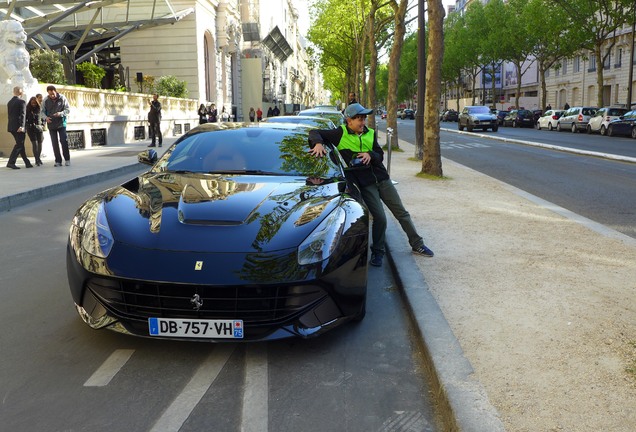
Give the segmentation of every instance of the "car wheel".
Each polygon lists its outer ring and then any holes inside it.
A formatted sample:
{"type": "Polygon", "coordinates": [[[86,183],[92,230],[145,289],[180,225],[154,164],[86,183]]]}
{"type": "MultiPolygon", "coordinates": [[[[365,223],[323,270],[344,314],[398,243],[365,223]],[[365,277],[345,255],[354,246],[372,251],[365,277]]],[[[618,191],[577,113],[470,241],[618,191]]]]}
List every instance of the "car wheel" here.
{"type": "Polygon", "coordinates": [[[631,137],[634,139],[636,139],[636,126],[634,127],[632,127],[631,133],[631,137]]]}
{"type": "Polygon", "coordinates": [[[537,130],[541,130],[541,127],[539,122],[537,122],[535,126],[537,130]]]}
{"type": "Polygon", "coordinates": [[[575,123],[572,123],[571,130],[572,133],[574,133],[578,132],[578,130],[575,123]]]}
{"type": "MultiPolygon", "coordinates": [[[[600,132],[601,135],[605,136],[607,131],[606,130],[605,125],[601,125],[600,132]]],[[[588,127],[589,129],[589,126],[588,127]]],[[[590,129],[591,131],[591,128],[590,129]]]]}
{"type": "Polygon", "coordinates": [[[557,123],[557,127],[556,128],[557,132],[561,132],[562,128],[561,130],[561,126],[560,123],[557,123]]]}
{"type": "Polygon", "coordinates": [[[549,131],[553,131],[554,127],[553,127],[551,122],[549,123],[548,124],[548,129],[549,131]]]}
{"type": "Polygon", "coordinates": [[[458,129],[459,131],[463,131],[464,130],[464,126],[460,123],[462,122],[458,122],[458,129]]]}
{"type": "Polygon", "coordinates": [[[497,132],[498,130],[498,126],[494,126],[492,129],[493,132],[497,132]]]}
{"type": "Polygon", "coordinates": [[[355,315],[352,319],[353,322],[359,322],[363,320],[366,314],[366,301],[365,303],[362,307],[359,313],[355,315]]]}
{"type": "Polygon", "coordinates": [[[587,135],[588,134],[592,134],[592,130],[590,125],[588,124],[586,128],[587,135]]]}
{"type": "Polygon", "coordinates": [[[607,136],[612,137],[614,135],[613,130],[613,129],[612,125],[610,125],[607,130],[607,136]]]}
{"type": "Polygon", "coordinates": [[[513,121],[512,123],[512,127],[515,128],[517,127],[517,125],[516,121],[513,121]]]}
{"type": "Polygon", "coordinates": [[[473,132],[473,126],[469,125],[467,125],[467,131],[469,132],[473,132]]]}

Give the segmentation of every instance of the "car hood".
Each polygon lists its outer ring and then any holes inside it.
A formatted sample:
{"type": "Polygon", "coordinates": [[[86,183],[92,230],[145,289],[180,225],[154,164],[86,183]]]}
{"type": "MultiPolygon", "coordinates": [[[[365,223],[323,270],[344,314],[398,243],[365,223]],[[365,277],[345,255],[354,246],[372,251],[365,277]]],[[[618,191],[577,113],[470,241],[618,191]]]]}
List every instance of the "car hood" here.
{"type": "Polygon", "coordinates": [[[479,120],[494,120],[495,118],[492,114],[488,114],[477,113],[473,114],[468,114],[472,117],[479,120]]]}
{"type": "Polygon", "coordinates": [[[274,251],[298,246],[311,232],[338,204],[341,198],[337,182],[317,186],[307,185],[304,178],[280,176],[260,176],[197,174],[148,173],[102,194],[107,220],[115,241],[134,247],[177,251],[230,252],[274,251]]]}

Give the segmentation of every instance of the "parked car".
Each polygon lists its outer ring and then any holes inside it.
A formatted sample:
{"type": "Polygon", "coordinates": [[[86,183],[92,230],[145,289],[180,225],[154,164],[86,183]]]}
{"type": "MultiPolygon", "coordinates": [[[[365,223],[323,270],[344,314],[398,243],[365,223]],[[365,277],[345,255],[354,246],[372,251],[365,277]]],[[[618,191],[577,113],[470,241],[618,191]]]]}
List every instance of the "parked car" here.
{"type": "Polygon", "coordinates": [[[532,111],[523,109],[518,110],[511,110],[508,114],[503,120],[503,126],[522,127],[534,127],[534,116],[532,111]]]}
{"type": "Polygon", "coordinates": [[[356,186],[345,175],[346,165],[335,147],[327,146],[327,157],[315,158],[307,152],[308,125],[263,122],[247,124],[203,124],[182,135],[159,159],[153,148],[139,154],[138,161],[152,166],[149,171],[96,195],[81,205],[72,219],[67,246],[67,272],[72,299],[82,320],[93,329],[105,328],[138,336],[172,339],[217,341],[230,339],[248,341],[315,336],[350,321],[361,320],[366,311],[369,216],[356,186]]]}
{"type": "Polygon", "coordinates": [[[605,107],[599,109],[590,119],[586,129],[587,133],[599,132],[602,135],[606,135],[608,125],[611,121],[619,118],[628,112],[629,110],[625,108],[617,107],[605,107]]]}
{"type": "Polygon", "coordinates": [[[496,115],[498,124],[501,125],[503,125],[503,120],[509,113],[509,111],[499,110],[495,110],[497,111],[495,115],[496,115]]]}
{"type": "Polygon", "coordinates": [[[533,116],[533,125],[536,125],[538,121],[538,120],[543,114],[543,110],[538,110],[532,110],[533,116]]]}
{"type": "Polygon", "coordinates": [[[489,111],[491,110],[486,106],[465,106],[458,118],[458,128],[461,132],[465,127],[470,133],[475,129],[481,129],[485,131],[490,128],[495,133],[498,129],[497,117],[489,111]]]}
{"type": "Polygon", "coordinates": [[[588,107],[578,106],[576,107],[572,107],[566,110],[559,119],[557,123],[557,131],[569,130],[574,133],[581,131],[585,131],[587,128],[588,122],[598,109],[597,107],[588,107]]]}
{"type": "Polygon", "coordinates": [[[333,122],[329,119],[324,117],[313,116],[295,115],[289,115],[285,116],[275,116],[262,119],[262,122],[271,123],[281,123],[300,124],[304,124],[312,126],[316,128],[323,129],[335,129],[336,127],[333,122]]]}
{"type": "Polygon", "coordinates": [[[556,128],[558,120],[561,116],[564,110],[547,110],[539,119],[536,124],[536,128],[539,130],[546,128],[550,131],[554,130],[556,128]]]}
{"type": "Polygon", "coordinates": [[[631,110],[633,111],[629,111],[622,116],[617,119],[610,121],[607,130],[607,136],[616,136],[621,135],[626,136],[630,136],[636,140],[636,110],[631,110]]]}
{"type": "Polygon", "coordinates": [[[345,122],[344,116],[341,111],[331,107],[316,107],[314,108],[307,109],[299,111],[298,115],[307,116],[315,116],[327,118],[329,119],[338,127],[345,122]]]}
{"type": "Polygon", "coordinates": [[[415,114],[414,110],[410,109],[406,108],[408,109],[402,109],[398,110],[397,115],[397,117],[403,119],[415,119],[415,114]]]}
{"type": "Polygon", "coordinates": [[[459,114],[457,111],[450,109],[452,110],[447,110],[442,113],[441,117],[441,121],[447,122],[448,121],[452,121],[456,122],[458,119],[459,114]]]}

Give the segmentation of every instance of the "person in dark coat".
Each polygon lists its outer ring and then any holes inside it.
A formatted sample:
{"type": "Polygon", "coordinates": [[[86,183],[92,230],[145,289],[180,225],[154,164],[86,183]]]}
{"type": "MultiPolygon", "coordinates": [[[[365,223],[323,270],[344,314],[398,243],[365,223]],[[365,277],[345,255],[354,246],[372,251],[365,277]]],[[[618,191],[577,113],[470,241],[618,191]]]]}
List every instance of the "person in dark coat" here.
{"type": "Polygon", "coordinates": [[[62,167],[62,157],[64,158],[66,166],[70,166],[70,155],[68,143],[67,126],[67,118],[70,112],[70,107],[67,99],[56,90],[55,86],[49,85],[47,88],[47,97],[43,100],[42,110],[45,117],[52,143],[55,159],[54,167],[62,167]]]}
{"type": "Polygon", "coordinates": [[[149,133],[151,140],[151,144],[147,147],[154,147],[157,142],[158,147],[162,147],[162,135],[160,123],[162,115],[161,110],[162,109],[161,104],[158,100],[158,94],[154,93],[153,96],[153,100],[149,102],[150,109],[148,114],[149,128],[149,133]]]}
{"type": "Polygon", "coordinates": [[[8,124],[7,131],[11,133],[15,140],[15,144],[9,157],[7,168],[16,169],[21,169],[15,165],[19,155],[24,161],[26,168],[32,168],[33,166],[27,157],[24,144],[25,142],[26,102],[21,98],[23,91],[21,87],[17,86],[13,88],[13,96],[7,104],[8,124]]]}
{"type": "Polygon", "coordinates": [[[208,122],[208,111],[204,104],[200,104],[198,111],[199,120],[199,124],[204,124],[208,122]]]}
{"type": "Polygon", "coordinates": [[[35,159],[35,163],[38,167],[43,164],[41,160],[41,155],[44,136],[43,132],[44,130],[44,121],[41,117],[41,107],[37,97],[31,97],[26,107],[26,132],[32,144],[33,154],[35,159]]]}
{"type": "Polygon", "coordinates": [[[268,118],[273,116],[273,111],[271,106],[268,108],[267,115],[268,118]]]}

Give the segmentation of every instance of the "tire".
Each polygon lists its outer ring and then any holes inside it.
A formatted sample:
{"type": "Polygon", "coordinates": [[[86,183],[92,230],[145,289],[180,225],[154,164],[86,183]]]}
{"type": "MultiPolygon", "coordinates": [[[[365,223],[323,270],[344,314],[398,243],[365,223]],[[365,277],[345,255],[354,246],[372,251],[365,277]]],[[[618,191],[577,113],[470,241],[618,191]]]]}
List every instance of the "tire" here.
{"type": "Polygon", "coordinates": [[[612,137],[614,135],[613,131],[613,127],[610,125],[608,128],[607,132],[607,136],[612,137]]]}
{"type": "MultiPolygon", "coordinates": [[[[607,131],[605,125],[601,125],[600,132],[601,135],[604,136],[606,135],[607,131]]],[[[589,125],[588,124],[588,129],[589,127],[591,132],[591,129],[589,125]]]]}
{"type": "Polygon", "coordinates": [[[494,126],[492,129],[493,132],[497,132],[498,130],[498,126],[494,126]]]}
{"type": "Polygon", "coordinates": [[[556,128],[557,132],[561,132],[562,129],[560,123],[557,123],[557,127],[556,128]]]}
{"type": "Polygon", "coordinates": [[[636,139],[636,126],[634,126],[633,128],[632,126],[631,133],[631,137],[634,139],[636,139]]]}
{"type": "Polygon", "coordinates": [[[571,130],[572,133],[577,133],[578,131],[578,130],[575,123],[572,123],[571,130]]]}
{"type": "Polygon", "coordinates": [[[540,124],[538,121],[535,126],[537,130],[539,130],[540,132],[541,128],[540,124]]]}
{"type": "Polygon", "coordinates": [[[464,130],[464,126],[460,123],[462,122],[458,122],[458,129],[459,131],[463,131],[464,130]]]}
{"type": "Polygon", "coordinates": [[[587,135],[588,134],[592,134],[592,130],[590,125],[588,124],[586,128],[587,135]]]}
{"type": "Polygon", "coordinates": [[[467,131],[469,132],[473,132],[473,126],[469,125],[467,125],[467,131]]]}
{"type": "Polygon", "coordinates": [[[549,124],[548,122],[548,129],[549,131],[553,131],[554,130],[554,126],[553,128],[551,121],[549,124]]]}
{"type": "Polygon", "coordinates": [[[515,128],[517,127],[517,125],[516,121],[513,121],[512,123],[512,127],[515,128]]]}

